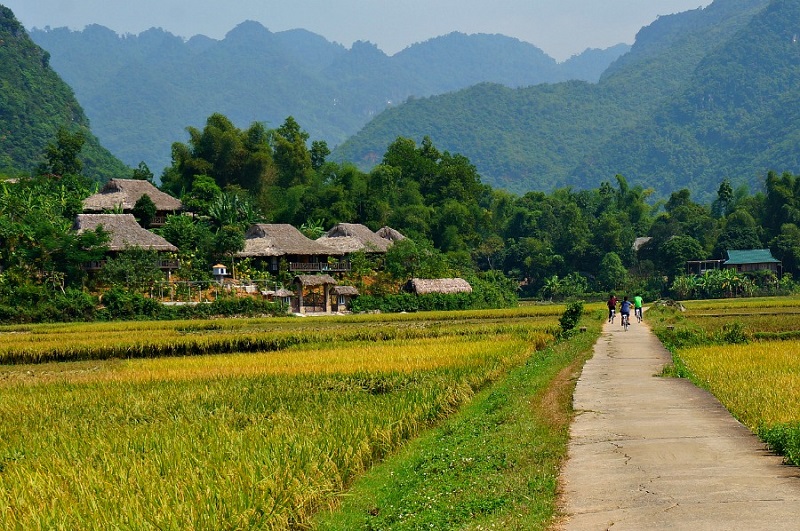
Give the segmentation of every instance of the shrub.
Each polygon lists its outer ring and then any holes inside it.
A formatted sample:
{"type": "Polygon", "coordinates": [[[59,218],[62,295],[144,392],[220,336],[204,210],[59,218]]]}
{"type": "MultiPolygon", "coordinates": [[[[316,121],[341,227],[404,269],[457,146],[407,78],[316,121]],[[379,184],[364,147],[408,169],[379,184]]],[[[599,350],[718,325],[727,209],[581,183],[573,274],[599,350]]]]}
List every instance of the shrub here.
{"type": "Polygon", "coordinates": [[[794,465],[800,465],[800,423],[785,423],[767,427],[758,427],[758,436],[767,444],[771,451],[784,456],[787,463],[794,465]]]}
{"type": "Polygon", "coordinates": [[[569,303],[566,308],[559,321],[561,327],[562,333],[566,333],[575,328],[583,314],[584,308],[583,301],[575,301],[569,303]]]}
{"type": "Polygon", "coordinates": [[[119,287],[114,287],[102,295],[101,300],[103,307],[100,312],[100,317],[105,320],[122,319],[130,320],[145,319],[156,319],[163,318],[166,312],[164,306],[159,302],[153,299],[147,298],[137,292],[129,291],[119,287]]]}

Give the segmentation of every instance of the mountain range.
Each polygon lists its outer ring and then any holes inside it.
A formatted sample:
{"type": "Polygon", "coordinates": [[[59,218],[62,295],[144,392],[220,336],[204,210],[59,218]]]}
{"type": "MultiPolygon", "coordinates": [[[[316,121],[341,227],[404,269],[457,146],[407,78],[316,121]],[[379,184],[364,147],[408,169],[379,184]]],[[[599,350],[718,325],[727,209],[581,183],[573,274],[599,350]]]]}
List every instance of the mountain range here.
{"type": "Polygon", "coordinates": [[[390,57],[369,42],[357,42],[349,49],[303,29],[273,33],[257,22],[247,21],[234,28],[220,41],[199,35],[187,40],[156,28],[137,35],[121,35],[96,24],[76,32],[66,28],[30,30],[31,39],[49,52],[51,65],[73,89],[91,121],[93,131],[109,149],[130,166],[145,161],[156,173],[169,164],[171,143],[186,140],[186,126],[200,127],[213,112],[223,113],[241,128],[258,121],[275,128],[291,115],[315,140],[325,140],[332,148],[347,139],[384,110],[408,100],[462,89],[483,82],[494,82],[511,88],[576,79],[596,82],[606,67],[630,48],[623,44],[604,50],[589,50],[560,64],[533,45],[500,35],[454,33],[418,43],[390,57]]]}
{"type": "Polygon", "coordinates": [[[487,183],[517,192],[548,190],[561,186],[591,189],[621,173],[630,183],[652,188],[659,198],[685,186],[703,200],[712,199],[722,179],[758,192],[768,171],[800,171],[799,127],[800,99],[800,3],[792,0],[717,0],[705,8],[662,17],[640,31],[630,51],[611,64],[597,83],[569,82],[513,89],[495,84],[481,84],[458,92],[419,99],[385,111],[335,151],[336,159],[355,161],[367,168],[398,135],[419,141],[427,135],[438,148],[468,156],[487,183]]]}

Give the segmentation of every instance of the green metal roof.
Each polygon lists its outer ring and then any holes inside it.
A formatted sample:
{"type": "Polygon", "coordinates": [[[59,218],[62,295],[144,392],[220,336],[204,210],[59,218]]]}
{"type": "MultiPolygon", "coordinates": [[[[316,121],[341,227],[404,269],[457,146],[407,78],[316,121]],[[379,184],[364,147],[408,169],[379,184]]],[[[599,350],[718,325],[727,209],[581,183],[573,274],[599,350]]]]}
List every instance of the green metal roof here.
{"type": "Polygon", "coordinates": [[[754,249],[750,250],[727,250],[728,258],[724,265],[764,264],[762,263],[779,263],[781,262],[773,257],[769,249],[754,249]]]}

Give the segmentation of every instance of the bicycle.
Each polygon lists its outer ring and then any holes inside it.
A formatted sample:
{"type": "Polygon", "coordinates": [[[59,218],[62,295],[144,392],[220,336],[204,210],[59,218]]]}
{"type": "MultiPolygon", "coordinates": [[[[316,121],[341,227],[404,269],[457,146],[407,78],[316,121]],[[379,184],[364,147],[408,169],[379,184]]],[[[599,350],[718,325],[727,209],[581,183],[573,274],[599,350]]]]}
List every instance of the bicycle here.
{"type": "Polygon", "coordinates": [[[610,316],[608,321],[613,324],[615,319],[615,309],[611,309],[610,312],[610,316]]]}
{"type": "Polygon", "coordinates": [[[626,332],[627,332],[629,324],[629,314],[622,314],[622,326],[626,332]]]}
{"type": "Polygon", "coordinates": [[[642,309],[640,306],[639,308],[635,308],[635,313],[637,320],[638,323],[641,323],[643,319],[643,314],[642,309]]]}

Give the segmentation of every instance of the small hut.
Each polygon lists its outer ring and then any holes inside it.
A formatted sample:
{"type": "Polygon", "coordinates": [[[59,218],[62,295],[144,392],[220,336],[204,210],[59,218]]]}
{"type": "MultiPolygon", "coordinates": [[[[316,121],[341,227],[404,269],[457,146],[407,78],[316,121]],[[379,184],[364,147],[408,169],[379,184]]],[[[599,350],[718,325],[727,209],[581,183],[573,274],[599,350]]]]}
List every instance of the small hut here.
{"type": "Polygon", "coordinates": [[[293,283],[297,286],[296,292],[297,294],[295,311],[302,314],[307,312],[309,309],[313,312],[318,312],[331,313],[331,305],[330,296],[332,289],[337,283],[335,279],[329,275],[324,274],[320,275],[300,275],[296,276],[293,283]]]}
{"type": "Polygon", "coordinates": [[[333,302],[334,311],[341,312],[348,310],[350,306],[350,301],[355,297],[359,295],[357,288],[350,286],[335,286],[333,289],[333,294],[335,298],[333,302]]]}
{"type": "Polygon", "coordinates": [[[138,200],[144,195],[148,195],[156,207],[156,214],[151,224],[153,226],[161,226],[165,223],[167,215],[179,212],[184,208],[180,200],[161,191],[148,181],[133,179],[110,179],[98,193],[91,196],[83,201],[83,210],[87,213],[101,213],[121,209],[122,213],[131,213],[138,200]]]}
{"type": "Polygon", "coordinates": [[[261,291],[262,296],[270,301],[276,302],[280,302],[288,308],[292,308],[292,303],[291,299],[295,296],[295,293],[285,288],[278,288],[275,290],[265,290],[261,291]]]}
{"type": "Polygon", "coordinates": [[[465,280],[460,278],[428,279],[412,278],[404,285],[404,291],[419,295],[435,293],[445,294],[468,293],[472,293],[472,286],[465,280]]]}

